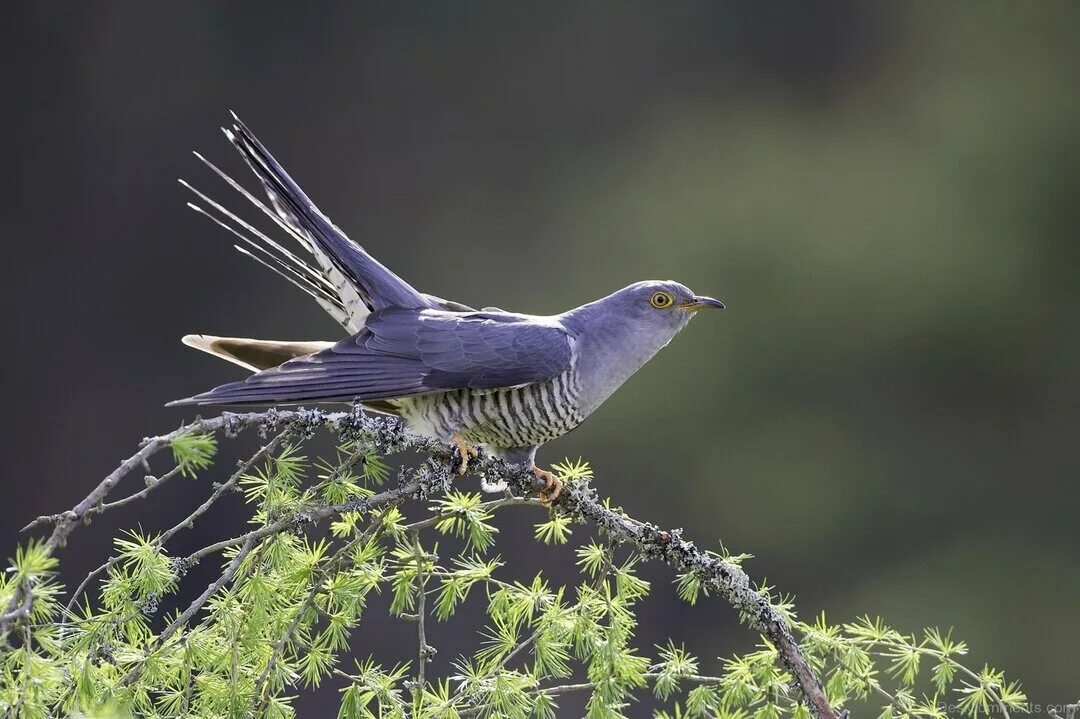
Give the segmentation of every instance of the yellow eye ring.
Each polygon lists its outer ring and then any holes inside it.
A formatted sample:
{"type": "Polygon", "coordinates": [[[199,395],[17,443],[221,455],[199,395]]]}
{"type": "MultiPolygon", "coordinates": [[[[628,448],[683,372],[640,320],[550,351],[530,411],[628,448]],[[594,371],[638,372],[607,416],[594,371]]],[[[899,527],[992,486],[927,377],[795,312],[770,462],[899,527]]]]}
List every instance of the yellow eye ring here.
{"type": "Polygon", "coordinates": [[[661,291],[653,294],[650,300],[651,306],[657,309],[666,309],[670,307],[674,304],[674,297],[668,292],[661,291]]]}

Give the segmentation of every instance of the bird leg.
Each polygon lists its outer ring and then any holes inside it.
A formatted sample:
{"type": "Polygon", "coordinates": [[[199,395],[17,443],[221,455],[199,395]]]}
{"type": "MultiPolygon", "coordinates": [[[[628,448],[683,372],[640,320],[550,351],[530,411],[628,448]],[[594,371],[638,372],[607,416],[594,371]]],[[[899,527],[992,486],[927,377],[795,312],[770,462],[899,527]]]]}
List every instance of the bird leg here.
{"type": "Polygon", "coordinates": [[[534,465],[531,468],[532,473],[537,477],[544,480],[546,484],[546,489],[540,492],[540,497],[542,504],[546,507],[551,506],[558,498],[563,488],[563,484],[557,475],[549,471],[543,470],[534,465]]]}
{"type": "Polygon", "coordinates": [[[456,448],[461,460],[456,471],[458,475],[463,475],[466,471],[470,460],[477,458],[479,454],[476,448],[466,442],[460,434],[455,434],[451,440],[452,445],[456,448]]]}

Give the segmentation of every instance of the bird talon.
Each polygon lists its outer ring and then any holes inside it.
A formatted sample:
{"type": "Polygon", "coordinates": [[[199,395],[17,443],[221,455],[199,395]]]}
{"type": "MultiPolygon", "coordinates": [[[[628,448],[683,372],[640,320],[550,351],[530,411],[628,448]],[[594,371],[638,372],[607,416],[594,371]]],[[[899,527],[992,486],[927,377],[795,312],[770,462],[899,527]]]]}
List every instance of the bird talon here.
{"type": "Polygon", "coordinates": [[[468,467],[469,461],[479,457],[479,453],[476,448],[470,445],[458,434],[451,439],[451,444],[456,448],[460,458],[460,462],[456,470],[457,475],[464,475],[468,467]]]}
{"type": "Polygon", "coordinates": [[[552,472],[540,469],[539,467],[533,466],[531,470],[535,476],[545,481],[546,488],[540,492],[541,504],[545,507],[550,507],[557,500],[561,493],[563,488],[563,483],[559,477],[552,472]]]}

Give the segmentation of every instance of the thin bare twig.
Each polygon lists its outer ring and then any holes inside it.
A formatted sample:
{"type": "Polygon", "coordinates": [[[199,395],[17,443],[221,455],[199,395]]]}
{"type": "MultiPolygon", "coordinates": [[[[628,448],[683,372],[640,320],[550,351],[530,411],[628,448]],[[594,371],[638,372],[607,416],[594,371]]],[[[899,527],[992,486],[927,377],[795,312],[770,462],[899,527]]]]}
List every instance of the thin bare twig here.
{"type": "Polygon", "coordinates": [[[183,465],[179,464],[160,477],[154,478],[149,475],[147,481],[149,484],[143,489],[118,500],[101,504],[88,511],[86,516],[90,516],[93,513],[103,513],[145,498],[150,494],[165,484],[171,479],[183,472],[183,465]]]}
{"type": "Polygon", "coordinates": [[[433,650],[428,645],[426,639],[426,601],[425,588],[426,578],[423,565],[424,556],[421,546],[418,531],[412,532],[414,556],[417,571],[414,580],[417,593],[417,606],[416,619],[418,639],[418,660],[416,682],[413,692],[414,715],[418,715],[423,701],[425,682],[426,665],[432,655],[433,650]]]}

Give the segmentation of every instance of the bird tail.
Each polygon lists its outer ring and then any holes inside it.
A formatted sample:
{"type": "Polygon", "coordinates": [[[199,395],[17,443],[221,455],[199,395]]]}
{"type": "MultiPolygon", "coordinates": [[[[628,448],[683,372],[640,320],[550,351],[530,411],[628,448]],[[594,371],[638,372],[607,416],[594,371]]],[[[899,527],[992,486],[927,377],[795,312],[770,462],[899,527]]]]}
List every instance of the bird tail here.
{"type": "Polygon", "coordinates": [[[249,129],[233,114],[234,123],[230,130],[225,130],[226,135],[261,181],[279,215],[327,257],[337,271],[351,281],[369,310],[391,307],[424,308],[433,306],[432,302],[379,262],[351,240],[320,211],[249,129]]]}
{"type": "Polygon", "coordinates": [[[188,334],[181,339],[184,344],[228,361],[255,372],[276,367],[291,359],[316,353],[334,345],[330,342],[297,342],[258,340],[246,338],[234,338],[195,334],[188,334]]]}
{"type": "Polygon", "coordinates": [[[230,232],[244,244],[233,245],[236,250],[274,272],[315,299],[319,305],[349,332],[356,332],[362,327],[369,310],[359,292],[335,267],[328,256],[322,252],[308,233],[283,211],[275,197],[271,194],[272,209],[248,191],[238,182],[196,151],[195,156],[222,179],[289,234],[314,262],[296,254],[181,178],[180,184],[192,192],[201,203],[189,202],[188,206],[230,232]]]}
{"type": "MultiPolygon", "coordinates": [[[[257,373],[277,368],[290,360],[308,356],[330,348],[334,343],[317,341],[303,342],[273,341],[191,334],[181,338],[184,344],[228,361],[257,373]]],[[[257,383],[250,385],[246,380],[227,384],[196,396],[168,402],[165,406],[204,405],[272,405],[305,402],[338,401],[354,401],[356,392],[316,391],[301,385],[300,391],[290,394],[288,386],[283,389],[257,383]],[[250,388],[248,392],[238,391],[250,388]]],[[[368,397],[361,402],[366,409],[397,416],[401,410],[392,398],[368,397]]],[[[380,365],[367,368],[384,379],[388,373],[384,364],[380,375],[380,365]]],[[[255,374],[254,378],[266,379],[265,375],[255,374]]]]}
{"type": "Polygon", "coordinates": [[[237,181],[198,152],[193,153],[198,159],[290,236],[303,251],[295,253],[182,179],[179,183],[196,195],[196,202],[188,202],[189,207],[226,229],[240,240],[235,249],[271,270],[315,299],[319,305],[350,333],[360,332],[370,311],[381,306],[430,307],[453,311],[474,311],[472,307],[418,292],[379,263],[329,221],[286,173],[269,152],[237,118],[232,129],[221,129],[258,177],[269,199],[269,205],[251,193],[237,181]]]}

